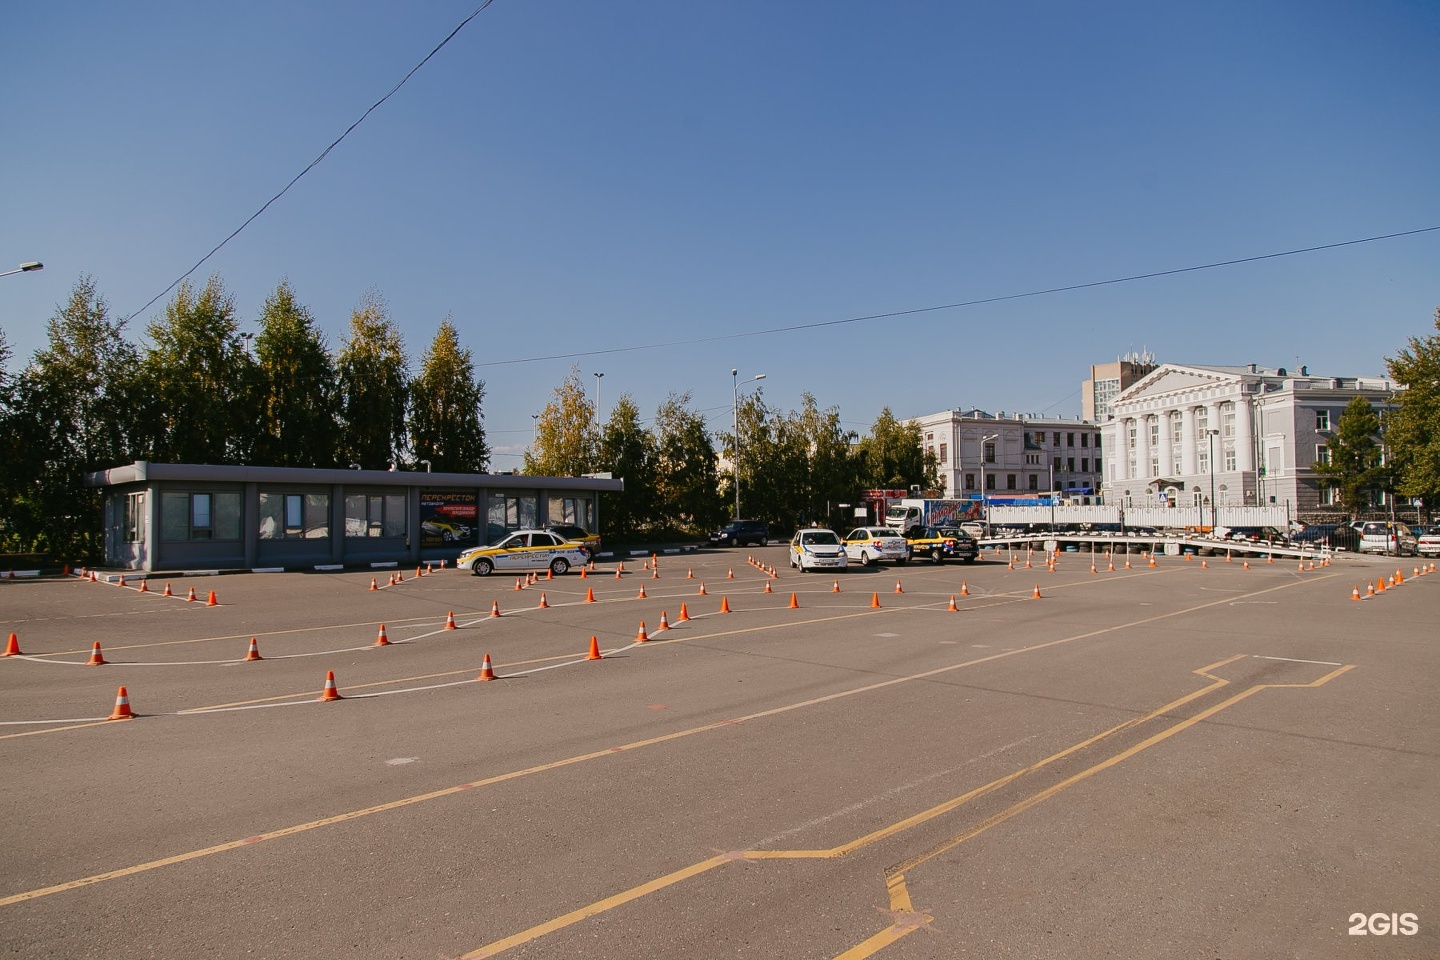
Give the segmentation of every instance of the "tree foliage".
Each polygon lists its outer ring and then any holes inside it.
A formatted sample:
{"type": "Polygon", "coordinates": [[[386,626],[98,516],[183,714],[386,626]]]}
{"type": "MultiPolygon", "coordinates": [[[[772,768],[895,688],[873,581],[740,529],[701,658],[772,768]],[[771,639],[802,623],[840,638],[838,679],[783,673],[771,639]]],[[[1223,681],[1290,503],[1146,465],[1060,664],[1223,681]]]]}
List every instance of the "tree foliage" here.
{"type": "Polygon", "coordinates": [[[1385,440],[1399,477],[1397,491],[1407,496],[1423,498],[1427,507],[1433,509],[1440,499],[1440,308],[1436,308],[1434,320],[1436,335],[1409,338],[1408,346],[1386,362],[1390,376],[1405,389],[1398,396],[1398,408],[1387,415],[1385,440]]]}
{"type": "Polygon", "coordinates": [[[1314,471],[1329,485],[1338,490],[1341,504],[1353,517],[1369,506],[1372,491],[1382,485],[1386,471],[1381,460],[1381,447],[1377,440],[1380,430],[1380,420],[1369,401],[1363,397],[1355,397],[1340,415],[1336,430],[1327,441],[1328,461],[1314,464],[1314,471]]]}
{"type": "Polygon", "coordinates": [[[576,476],[595,471],[597,436],[594,405],[586,396],[578,367],[572,367],[537,418],[535,444],[524,454],[524,473],[534,475],[561,476],[576,476]]]}
{"type": "Polygon", "coordinates": [[[928,488],[938,485],[937,467],[932,458],[928,462],[922,447],[922,437],[918,423],[914,421],[900,423],[887,405],[881,412],[869,433],[859,444],[859,479],[861,488],[901,488],[917,485],[928,488]]]}
{"type": "Polygon", "coordinates": [[[602,494],[602,518],[608,530],[613,534],[631,534],[647,529],[660,514],[655,471],[657,456],[655,438],[641,424],[638,408],[629,394],[625,394],[614,404],[600,437],[598,456],[599,469],[625,481],[623,492],[602,494]]]}
{"type": "Polygon", "coordinates": [[[338,357],[340,431],[339,452],[342,464],[353,463],[367,469],[382,469],[403,462],[406,450],[406,414],[409,397],[408,365],[401,336],[389,317],[388,309],[379,294],[373,291],[364,297],[360,306],[352,313],[349,336],[338,357]]]}
{"type": "Polygon", "coordinates": [[[669,518],[682,527],[704,529],[717,525],[725,513],[717,487],[717,459],[712,440],[702,417],[690,408],[691,394],[687,391],[679,394],[671,393],[658,409],[655,422],[656,452],[656,490],[660,501],[669,512],[669,518]]]}
{"type": "Polygon", "coordinates": [[[335,410],[336,368],[325,341],[308,309],[298,303],[288,281],[282,281],[264,304],[258,322],[252,404],[257,414],[250,462],[263,465],[294,467],[329,467],[335,464],[336,415],[335,410]]]}
{"type": "Polygon", "coordinates": [[[460,346],[457,331],[448,316],[441,324],[429,349],[423,357],[420,374],[412,384],[409,423],[411,449],[416,460],[430,460],[432,469],[453,472],[482,472],[488,467],[489,453],[482,422],[483,382],[476,379],[471,351],[460,346]]]}

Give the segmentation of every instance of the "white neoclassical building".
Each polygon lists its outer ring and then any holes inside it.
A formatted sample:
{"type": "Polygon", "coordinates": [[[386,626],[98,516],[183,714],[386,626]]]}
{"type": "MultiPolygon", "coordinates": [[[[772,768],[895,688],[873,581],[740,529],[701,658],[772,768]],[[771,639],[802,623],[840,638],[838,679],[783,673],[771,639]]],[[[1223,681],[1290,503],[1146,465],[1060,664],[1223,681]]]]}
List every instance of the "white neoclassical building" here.
{"type": "Polygon", "coordinates": [[[1052,493],[1085,500],[1097,493],[1101,471],[1101,452],[1099,426],[1083,419],[1022,414],[991,413],[973,408],[967,411],[949,410],[915,418],[922,431],[922,448],[936,456],[940,488],[946,497],[969,499],[1014,498],[1052,493]]]}
{"type": "Polygon", "coordinates": [[[1364,396],[1382,412],[1392,404],[1395,384],[1380,377],[1322,377],[1310,375],[1304,366],[1294,375],[1281,368],[1166,364],[1121,392],[1114,404],[1114,418],[1102,425],[1104,456],[1103,488],[1107,502],[1138,505],[1169,501],[1177,506],[1290,504],[1299,512],[1330,503],[1331,491],[1322,489],[1312,466],[1327,456],[1326,445],[1346,405],[1357,396],[1364,396]]]}

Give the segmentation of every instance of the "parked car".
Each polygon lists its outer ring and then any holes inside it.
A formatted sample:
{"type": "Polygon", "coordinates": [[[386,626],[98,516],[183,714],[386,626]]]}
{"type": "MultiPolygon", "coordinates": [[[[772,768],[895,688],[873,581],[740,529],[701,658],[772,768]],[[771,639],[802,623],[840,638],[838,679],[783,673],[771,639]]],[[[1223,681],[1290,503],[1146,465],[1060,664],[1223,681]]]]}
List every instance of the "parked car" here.
{"type": "Polygon", "coordinates": [[[733,520],[718,531],[710,535],[709,539],[712,544],[733,546],[748,545],[767,546],[769,541],[767,524],[763,521],[755,520],[733,520]]]}
{"type": "Polygon", "coordinates": [[[991,533],[990,525],[987,521],[979,520],[972,520],[961,522],[960,528],[970,535],[974,539],[979,540],[989,537],[991,533]]]}
{"type": "Polygon", "coordinates": [[[1281,531],[1272,527],[1222,527],[1217,529],[1224,539],[1238,541],[1256,543],[1283,543],[1288,539],[1281,531]]]}
{"type": "Polygon", "coordinates": [[[789,557],[791,566],[803,572],[819,569],[847,570],[848,558],[843,543],[834,531],[823,528],[805,528],[796,532],[790,543],[789,557]]]}
{"type": "Polygon", "coordinates": [[[593,534],[581,527],[573,525],[549,525],[545,529],[571,542],[580,544],[592,559],[601,551],[602,541],[599,534],[593,534]]]}
{"type": "Polygon", "coordinates": [[[1417,553],[1422,556],[1440,556],[1440,526],[1431,525],[1425,528],[1425,533],[1417,535],[1417,553]]]}
{"type": "Polygon", "coordinates": [[[859,562],[863,567],[879,561],[891,561],[902,564],[908,561],[909,553],[908,542],[893,529],[885,526],[856,528],[844,537],[844,548],[849,559],[859,562]]]}
{"type": "Polygon", "coordinates": [[[1348,525],[1326,524],[1312,524],[1292,536],[1292,543],[1328,548],[1335,550],[1358,551],[1360,540],[1359,532],[1348,525]]]}
{"type": "Polygon", "coordinates": [[[921,527],[912,530],[912,535],[907,537],[911,558],[928,558],[937,564],[950,559],[955,559],[972,564],[978,556],[978,545],[970,535],[958,527],[937,528],[921,527]]]}
{"type": "Polygon", "coordinates": [[[494,572],[507,573],[549,569],[554,575],[563,575],[572,567],[583,567],[590,557],[580,544],[572,543],[553,533],[542,530],[520,530],[510,535],[492,546],[482,546],[465,551],[457,558],[456,567],[472,570],[473,574],[483,576],[494,572]]]}
{"type": "Polygon", "coordinates": [[[1361,530],[1360,552],[1377,553],[1400,556],[1415,555],[1419,549],[1417,539],[1406,524],[1398,522],[1393,523],[1386,521],[1366,521],[1361,530]]]}

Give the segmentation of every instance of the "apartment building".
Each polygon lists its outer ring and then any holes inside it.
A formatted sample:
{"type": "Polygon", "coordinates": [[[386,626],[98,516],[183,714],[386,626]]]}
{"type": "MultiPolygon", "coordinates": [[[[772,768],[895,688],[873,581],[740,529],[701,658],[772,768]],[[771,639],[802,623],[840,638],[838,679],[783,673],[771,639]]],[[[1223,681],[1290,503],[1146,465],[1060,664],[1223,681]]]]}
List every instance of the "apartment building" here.
{"type": "Polygon", "coordinates": [[[976,409],[966,411],[950,410],[915,418],[921,430],[923,448],[935,455],[939,470],[939,485],[945,497],[980,499],[982,490],[986,496],[1021,497],[1057,491],[1066,496],[1082,499],[1096,495],[1100,485],[1102,456],[1100,430],[1097,424],[1082,419],[1023,414],[991,413],[976,409]]]}

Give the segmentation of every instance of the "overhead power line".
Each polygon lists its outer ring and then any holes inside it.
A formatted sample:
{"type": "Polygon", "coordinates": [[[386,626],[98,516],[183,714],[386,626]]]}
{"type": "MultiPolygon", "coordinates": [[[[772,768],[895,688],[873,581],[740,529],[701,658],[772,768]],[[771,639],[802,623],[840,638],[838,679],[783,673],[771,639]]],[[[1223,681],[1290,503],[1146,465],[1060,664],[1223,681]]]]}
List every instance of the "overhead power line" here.
{"type": "Polygon", "coordinates": [[[560,354],[552,354],[477,363],[478,368],[600,356],[645,350],[713,343],[852,324],[881,319],[889,319],[1036,297],[1244,264],[1396,238],[1412,236],[1440,230],[1440,225],[1417,229],[1247,257],[1102,280],[1091,281],[971,300],[853,317],[681,340],[675,340],[560,354]]]}
{"type": "Polygon", "coordinates": [[[492,4],[495,0],[485,0],[467,16],[419,62],[413,67],[383,96],[368,107],[361,116],[357,119],[282,189],[268,200],[239,226],[210,251],[142,307],[126,318],[126,323],[142,314],[202,266],[292,188],[297,182],[318,165],[353,131],[394,94],[472,20],[492,4]]]}

